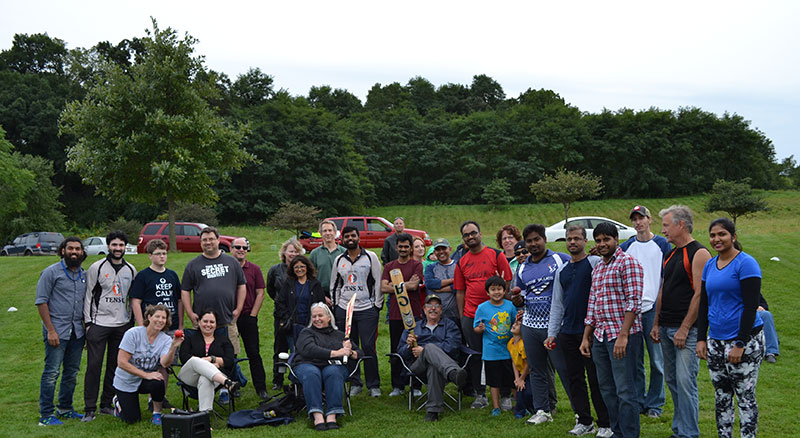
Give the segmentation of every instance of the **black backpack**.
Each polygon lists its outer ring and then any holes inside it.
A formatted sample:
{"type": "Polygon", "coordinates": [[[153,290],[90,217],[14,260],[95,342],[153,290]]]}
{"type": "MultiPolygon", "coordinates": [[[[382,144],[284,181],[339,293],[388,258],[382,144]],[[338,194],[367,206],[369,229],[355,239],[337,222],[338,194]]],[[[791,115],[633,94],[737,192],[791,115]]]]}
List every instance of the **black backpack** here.
{"type": "Polygon", "coordinates": [[[288,391],[285,395],[261,403],[257,410],[262,412],[273,413],[272,415],[276,417],[292,417],[302,410],[306,404],[302,394],[296,396],[293,391],[288,391]]]}

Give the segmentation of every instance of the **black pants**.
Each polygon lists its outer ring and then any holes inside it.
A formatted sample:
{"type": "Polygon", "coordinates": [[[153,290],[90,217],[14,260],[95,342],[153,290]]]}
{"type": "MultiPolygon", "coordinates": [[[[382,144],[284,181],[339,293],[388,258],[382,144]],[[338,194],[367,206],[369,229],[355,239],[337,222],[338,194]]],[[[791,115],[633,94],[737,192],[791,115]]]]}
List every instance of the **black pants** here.
{"type": "Polygon", "coordinates": [[[284,375],[281,373],[277,364],[284,361],[278,357],[279,353],[284,352],[289,353],[289,345],[287,337],[281,332],[277,318],[274,318],[273,323],[274,330],[273,349],[273,384],[281,386],[283,385],[284,375]]]}
{"type": "MultiPolygon", "coordinates": [[[[380,377],[379,373],[376,346],[379,316],[379,309],[372,307],[373,308],[361,311],[354,311],[351,329],[350,339],[353,346],[359,346],[365,355],[372,358],[364,361],[364,374],[367,388],[371,389],[376,388],[380,389],[380,377]]],[[[345,310],[337,306],[335,309],[335,316],[337,327],[343,332],[345,327],[346,314],[345,310]]],[[[364,386],[359,372],[356,372],[350,381],[353,386],[364,386]]],[[[356,361],[348,361],[348,369],[351,373],[355,368],[356,361]]]]}
{"type": "MultiPolygon", "coordinates": [[[[482,352],[482,334],[475,333],[473,326],[474,318],[462,316],[461,321],[462,333],[468,346],[475,351],[482,352]]],[[[481,384],[482,359],[482,355],[475,355],[471,359],[467,370],[469,374],[471,383],[477,395],[485,395],[485,386],[481,384]]]]}
{"type": "Polygon", "coordinates": [[[100,382],[100,375],[102,370],[104,355],[106,359],[105,374],[103,378],[103,385],[100,403],[100,408],[110,408],[112,404],[112,399],[115,392],[113,385],[114,374],[117,366],[117,359],[120,343],[125,332],[132,326],[132,322],[119,327],[106,327],[94,324],[89,327],[86,332],[87,362],[84,384],[84,404],[86,412],[97,410],[97,404],[100,382]]]}
{"type": "Polygon", "coordinates": [[[165,394],[165,386],[163,381],[157,380],[149,380],[143,379],[141,382],[137,392],[126,392],[116,389],[116,393],[121,409],[121,417],[124,422],[130,423],[134,423],[141,420],[141,410],[139,402],[139,394],[149,394],[154,402],[163,402],[165,394]]]}
{"type": "Polygon", "coordinates": [[[593,420],[589,403],[589,393],[587,392],[586,381],[588,379],[592,402],[597,414],[597,423],[599,427],[610,427],[609,414],[600,392],[595,367],[593,360],[582,355],[579,349],[583,334],[559,334],[558,339],[566,364],[568,378],[569,382],[568,387],[570,391],[569,397],[576,412],[580,423],[586,425],[592,424],[593,420]]]}
{"type": "Polygon", "coordinates": [[[242,314],[237,321],[237,327],[245,349],[254,386],[255,392],[266,391],[266,377],[262,359],[260,355],[258,320],[259,318],[242,314]]]}

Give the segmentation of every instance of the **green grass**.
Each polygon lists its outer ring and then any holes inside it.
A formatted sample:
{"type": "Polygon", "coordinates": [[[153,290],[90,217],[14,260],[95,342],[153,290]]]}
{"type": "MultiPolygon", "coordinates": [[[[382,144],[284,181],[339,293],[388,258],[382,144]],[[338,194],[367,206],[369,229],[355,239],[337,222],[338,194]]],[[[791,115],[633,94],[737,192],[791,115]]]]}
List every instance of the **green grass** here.
{"type": "MultiPolygon", "coordinates": [[[[800,329],[795,322],[800,318],[795,295],[800,288],[798,252],[800,245],[800,192],[770,192],[768,198],[772,210],[739,220],[739,237],[746,250],[758,260],[763,271],[763,292],[770,304],[781,340],[781,355],[777,363],[762,366],[758,387],[760,415],[760,436],[793,436],[800,424],[792,403],[800,376],[800,367],[793,362],[800,348],[800,329]],[[780,257],[780,262],[769,261],[774,256],[780,257]]],[[[41,324],[34,305],[35,287],[41,270],[56,260],[52,257],[36,258],[0,258],[0,327],[0,357],[4,364],[0,405],[0,436],[121,436],[157,437],[161,434],[159,429],[145,422],[130,426],[121,424],[118,420],[103,415],[88,425],[73,421],[59,428],[37,427],[39,383],[43,364],[41,324]],[[18,312],[4,312],[11,306],[18,307],[18,312]]],[[[501,433],[508,436],[564,436],[574,423],[567,398],[559,386],[559,411],[553,423],[528,427],[508,413],[492,419],[488,410],[464,410],[457,414],[446,413],[437,424],[423,424],[421,412],[408,413],[404,399],[390,399],[385,395],[390,391],[388,362],[381,356],[380,367],[384,397],[372,400],[363,394],[353,398],[354,417],[345,417],[342,430],[326,435],[355,436],[470,436],[501,433]]],[[[458,227],[463,220],[473,219],[481,223],[485,242],[493,245],[495,230],[509,222],[521,227],[530,222],[550,224],[560,220],[563,213],[560,205],[514,205],[498,212],[479,206],[400,206],[369,209],[366,213],[387,217],[404,216],[409,227],[427,230],[434,237],[446,237],[455,245],[459,240],[458,227]]],[[[669,199],[625,200],[579,202],[572,206],[571,215],[601,215],[627,223],[627,213],[634,204],[642,203],[655,212],[674,203],[685,203],[697,212],[695,238],[707,244],[707,223],[720,214],[701,213],[704,196],[669,199]]],[[[221,227],[225,234],[248,236],[254,247],[249,259],[266,269],[278,261],[277,249],[292,233],[271,231],[262,227],[221,227]]],[[[266,427],[231,432],[218,423],[213,435],[236,437],[268,434],[296,436],[317,436],[302,417],[295,423],[275,429],[266,427]]],[[[715,435],[713,391],[704,361],[699,375],[701,435],[715,435]]],[[[642,418],[642,437],[669,436],[672,414],[671,399],[668,390],[664,416],[658,419],[642,418]]],[[[261,313],[262,357],[271,376],[272,303],[268,299],[261,313]]],[[[168,266],[181,274],[185,265],[196,254],[170,254],[168,266]]],[[[237,405],[241,409],[256,407],[257,399],[249,383],[237,405]]],[[[380,324],[378,347],[379,355],[389,351],[388,327],[380,324]]],[[[79,375],[74,407],[82,410],[83,370],[79,375]]],[[[127,257],[137,267],[142,268],[150,264],[145,254],[127,257]]],[[[168,399],[179,401],[177,389],[170,384],[168,399]]],[[[550,248],[564,251],[564,243],[552,243],[550,248]]],[[[100,257],[90,257],[84,267],[100,257]]],[[[654,224],[653,229],[657,233],[661,226],[654,224]]]]}

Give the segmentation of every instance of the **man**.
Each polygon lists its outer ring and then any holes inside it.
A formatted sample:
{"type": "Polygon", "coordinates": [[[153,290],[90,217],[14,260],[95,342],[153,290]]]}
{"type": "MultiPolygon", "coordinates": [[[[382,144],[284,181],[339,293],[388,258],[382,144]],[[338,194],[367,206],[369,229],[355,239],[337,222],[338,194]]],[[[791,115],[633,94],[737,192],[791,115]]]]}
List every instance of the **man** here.
{"type": "Polygon", "coordinates": [[[544,342],[548,335],[547,331],[549,320],[555,272],[571,258],[567,255],[546,249],[546,240],[545,227],[540,224],[529,224],[523,230],[522,237],[529,255],[517,269],[515,282],[516,286],[512,292],[512,297],[516,306],[524,306],[521,331],[531,376],[534,413],[528,420],[528,424],[539,424],[552,421],[552,411],[556,408],[554,366],[560,377],[566,393],[569,394],[566,365],[559,343],[553,348],[546,348],[544,342]]]}
{"type": "Polygon", "coordinates": [[[251,250],[249,242],[246,238],[240,237],[232,241],[231,248],[231,253],[241,267],[246,281],[246,294],[241,313],[237,321],[237,328],[243,342],[248,360],[255,391],[261,399],[269,398],[266,389],[266,377],[260,352],[259,343],[258,315],[265,296],[265,283],[263,274],[259,266],[247,260],[247,253],[251,250]]]}
{"type": "Polygon", "coordinates": [[[87,361],[84,386],[85,413],[81,421],[90,422],[96,418],[97,402],[104,354],[106,357],[106,365],[102,393],[100,400],[100,413],[113,415],[114,411],[112,402],[115,392],[113,385],[114,374],[116,370],[119,345],[125,332],[133,325],[131,311],[128,300],[130,291],[136,272],[135,267],[123,259],[128,239],[123,231],[112,231],[107,236],[108,256],[92,264],[87,272],[87,284],[84,303],[84,319],[86,326],[87,361]]]}
{"type": "MultiPolygon", "coordinates": [[[[456,291],[456,300],[461,322],[463,336],[470,348],[480,353],[482,349],[482,335],[477,333],[473,329],[474,316],[478,305],[488,300],[485,283],[488,278],[495,275],[501,276],[508,284],[513,277],[507,260],[502,251],[487,247],[482,242],[482,237],[478,223],[474,221],[466,221],[461,225],[460,229],[464,246],[468,249],[456,264],[453,287],[456,291]]],[[[479,353],[470,364],[469,371],[472,385],[478,394],[470,407],[478,409],[488,406],[488,401],[485,395],[485,386],[481,385],[482,358],[479,353]]]]}
{"type": "Polygon", "coordinates": [[[394,229],[394,233],[390,235],[385,239],[381,255],[381,260],[384,265],[398,258],[398,254],[396,250],[396,240],[399,235],[404,232],[405,226],[404,217],[396,217],[393,223],[394,229]]]}
{"type": "Polygon", "coordinates": [[[335,258],[346,251],[344,247],[336,243],[337,226],[332,220],[325,220],[320,223],[319,230],[323,243],[321,246],[311,251],[309,258],[317,269],[317,278],[325,291],[326,296],[330,296],[330,292],[329,288],[330,282],[331,272],[335,258]]]}
{"type": "Polygon", "coordinates": [[[764,323],[765,347],[765,360],[769,363],[777,363],[777,357],[780,353],[779,346],[779,341],[773,315],[769,310],[768,304],[763,295],[761,294],[757,311],[758,315],[764,323]]]}
{"type": "MultiPolygon", "coordinates": [[[[396,244],[395,249],[398,254],[398,258],[386,264],[383,270],[381,281],[381,292],[389,297],[389,309],[390,351],[397,351],[399,341],[404,329],[404,325],[395,294],[390,274],[392,270],[397,269],[401,271],[410,303],[414,319],[422,318],[422,298],[418,289],[423,277],[423,268],[421,262],[411,258],[413,239],[409,234],[401,233],[395,238],[396,244]]],[[[396,358],[392,357],[390,361],[391,369],[392,390],[388,396],[392,397],[402,395],[404,388],[404,379],[402,375],[402,366],[396,358]]]]}
{"type": "Polygon", "coordinates": [[[238,355],[240,350],[236,320],[241,315],[246,296],[246,280],[241,266],[237,260],[230,256],[221,252],[219,248],[219,231],[214,227],[206,227],[201,232],[201,245],[203,250],[202,254],[189,261],[185,268],[181,285],[181,295],[184,307],[194,327],[198,324],[199,312],[209,308],[215,309],[218,313],[217,328],[227,328],[227,334],[234,348],[234,353],[238,355]]]}
{"type": "MultiPolygon", "coordinates": [[[[376,346],[379,313],[382,306],[383,297],[378,281],[381,274],[380,261],[376,254],[359,246],[360,238],[358,230],[350,225],[342,229],[342,242],[347,251],[335,259],[331,275],[330,287],[335,314],[336,324],[340,330],[344,330],[346,317],[346,309],[351,296],[356,295],[351,328],[351,342],[360,346],[365,355],[372,358],[364,361],[364,374],[370,396],[377,397],[381,395],[376,346]]],[[[363,385],[360,375],[356,372],[353,379],[350,394],[354,396],[362,391],[363,385]]],[[[355,362],[351,361],[348,366],[353,369],[355,362]]]]}
{"type": "Polygon", "coordinates": [[[443,238],[438,238],[433,243],[434,252],[437,262],[431,264],[426,267],[424,271],[424,276],[426,288],[428,292],[436,294],[440,298],[442,309],[441,317],[453,320],[457,326],[460,325],[460,317],[453,288],[455,267],[455,262],[450,258],[451,251],[451,247],[448,241],[443,238]]]}
{"type": "Polygon", "coordinates": [[[458,358],[461,342],[461,335],[458,326],[452,321],[446,318],[442,318],[442,300],[435,294],[431,294],[426,297],[424,309],[425,318],[418,320],[413,331],[403,330],[397,351],[409,365],[412,372],[421,377],[425,377],[428,387],[428,398],[426,406],[427,414],[423,421],[437,421],[439,414],[444,411],[443,389],[447,381],[454,382],[460,389],[466,383],[467,377],[466,371],[458,366],[454,358],[458,358]]]}
{"type": "Polygon", "coordinates": [[[582,354],[593,359],[602,396],[608,410],[610,423],[614,437],[638,437],[640,433],[639,404],[634,381],[638,351],[642,346],[641,320],[640,315],[643,284],[643,271],[638,261],[621,250],[618,245],[618,230],[613,224],[606,222],[596,226],[593,233],[598,252],[603,258],[592,271],[592,282],[585,320],[585,328],[580,348],[582,354]]]}
{"type": "Polygon", "coordinates": [[[600,260],[599,256],[587,256],[585,249],[588,242],[585,229],[577,225],[571,225],[566,230],[566,244],[570,257],[570,262],[562,265],[555,275],[547,338],[544,346],[560,345],[566,364],[567,379],[569,389],[568,396],[578,416],[575,427],[568,432],[573,435],[584,435],[596,432],[598,437],[607,438],[612,436],[607,408],[602,398],[593,361],[582,355],[579,348],[581,344],[588,301],[591,285],[591,272],[600,260]],[[589,403],[589,392],[586,385],[587,378],[591,392],[591,399],[597,413],[597,421],[599,429],[595,429],[589,403]]]}
{"type": "Polygon", "coordinates": [[[700,300],[702,272],[706,263],[711,257],[709,251],[691,236],[693,228],[693,213],[687,206],[674,205],[659,212],[662,222],[662,232],[666,239],[675,247],[667,256],[663,264],[663,277],[661,289],[656,305],[656,317],[649,335],[656,342],[660,343],[663,354],[665,379],[672,396],[674,411],[672,425],[673,435],[679,437],[698,437],[700,433],[699,428],[699,402],[697,382],[699,360],[696,354],[697,333],[696,322],[700,300]]]}
{"type": "Polygon", "coordinates": [[[35,303],[42,322],[45,354],[43,372],[41,377],[39,403],[40,411],[39,426],[63,425],[58,417],[69,419],[84,417],[73,409],[73,396],[85,341],[85,332],[83,324],[83,304],[86,292],[86,275],[80,264],[86,257],[81,239],[72,236],[65,239],[59,246],[58,250],[61,260],[44,269],[37,284],[35,303]],[[57,413],[54,404],[55,386],[62,366],[63,370],[59,391],[57,413]]]}
{"type": "Polygon", "coordinates": [[[145,249],[152,264],[138,273],[134,279],[131,289],[131,306],[136,324],[142,326],[144,321],[143,315],[148,305],[163,304],[170,310],[172,318],[172,325],[169,330],[183,329],[184,312],[180,294],[180,281],[176,272],[165,267],[168,255],[168,249],[165,242],[156,238],[148,242],[145,249]]]}
{"type": "Polygon", "coordinates": [[[662,414],[665,401],[663,366],[663,357],[661,348],[649,335],[654,323],[656,311],[655,304],[661,284],[662,265],[665,255],[671,251],[671,247],[664,237],[655,235],[651,231],[650,227],[652,220],[650,212],[645,206],[637,205],[630,212],[629,216],[637,234],[620,245],[622,250],[637,259],[642,266],[644,274],[644,286],[642,300],[642,332],[649,358],[650,369],[649,389],[645,389],[644,347],[641,351],[641,357],[637,359],[636,389],[641,405],[641,413],[653,418],[658,418],[662,414]]]}

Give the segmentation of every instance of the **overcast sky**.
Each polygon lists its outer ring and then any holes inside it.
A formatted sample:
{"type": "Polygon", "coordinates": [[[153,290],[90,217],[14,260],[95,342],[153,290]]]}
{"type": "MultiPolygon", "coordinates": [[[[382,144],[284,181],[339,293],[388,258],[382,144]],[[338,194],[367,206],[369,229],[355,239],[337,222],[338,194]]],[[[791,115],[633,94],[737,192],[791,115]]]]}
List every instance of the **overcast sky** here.
{"type": "Polygon", "coordinates": [[[738,113],[773,140],[778,160],[793,154],[800,162],[800,131],[796,127],[800,114],[800,2],[792,1],[566,1],[562,2],[506,1],[296,1],[292,2],[236,1],[4,1],[0,18],[0,49],[10,48],[14,33],[45,33],[66,41],[69,48],[94,46],[99,41],[115,42],[144,34],[153,15],[162,27],[170,27],[199,39],[196,52],[205,56],[207,67],[226,73],[233,79],[253,66],[274,77],[275,86],[296,95],[306,95],[313,84],[344,88],[363,99],[373,84],[405,83],[414,76],[425,77],[437,86],[447,83],[470,84],[474,74],[486,74],[500,83],[508,97],[515,97],[529,88],[553,89],[571,104],[589,112],[621,108],[646,109],[652,106],[668,110],[691,105],[719,114],[738,113]]]}

